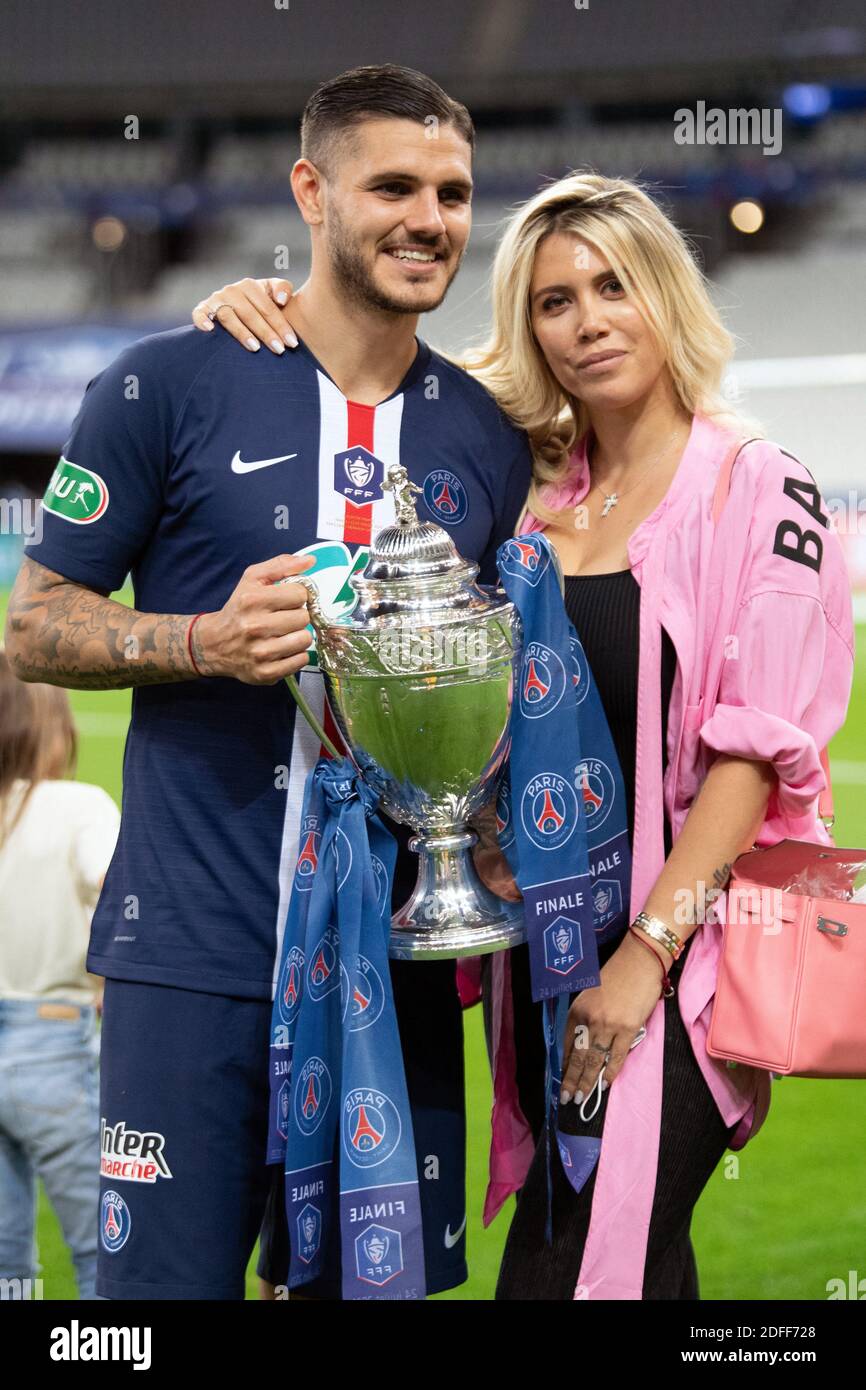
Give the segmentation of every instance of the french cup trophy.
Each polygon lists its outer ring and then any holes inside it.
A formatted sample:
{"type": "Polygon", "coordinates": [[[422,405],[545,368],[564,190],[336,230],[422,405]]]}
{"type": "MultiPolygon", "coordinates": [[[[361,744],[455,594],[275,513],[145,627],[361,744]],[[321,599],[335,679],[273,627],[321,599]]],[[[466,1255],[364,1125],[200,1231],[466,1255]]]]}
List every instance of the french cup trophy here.
{"type": "Polygon", "coordinates": [[[366,568],[349,579],[359,598],[353,611],[332,622],[325,617],[313,582],[301,579],[309,591],[308,610],[316,636],[319,666],[334,716],[353,761],[390,818],[415,830],[409,846],[419,855],[418,877],[412,897],[392,919],[390,955],[399,959],[431,959],[479,955],[518,944],[526,939],[522,903],[505,903],[485,887],[474,868],[470,850],[477,838],[467,822],[491,797],[508,752],[511,708],[520,643],[520,619],[502,590],[485,590],[475,582],[479,566],[463,559],[444,528],[418,518],[413,494],[420,491],[402,466],[391,466],[381,488],[394,492],[396,521],[375,536],[366,568]]]}

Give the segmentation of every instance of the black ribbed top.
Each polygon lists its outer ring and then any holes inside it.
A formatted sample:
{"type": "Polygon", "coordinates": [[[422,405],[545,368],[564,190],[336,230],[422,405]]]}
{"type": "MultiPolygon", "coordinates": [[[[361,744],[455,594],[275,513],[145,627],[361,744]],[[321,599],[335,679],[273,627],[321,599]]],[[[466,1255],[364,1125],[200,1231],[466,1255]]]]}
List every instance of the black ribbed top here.
{"type": "MultiPolygon", "coordinates": [[[[579,637],[597,685],[621,767],[625,786],[630,846],[633,842],[634,823],[639,647],[640,587],[629,568],[618,572],[565,577],[565,608],[579,637]]],[[[669,634],[662,628],[661,710],[661,729],[663,769],[667,766],[666,744],[668,709],[676,665],[676,654],[669,634]]],[[[671,852],[670,828],[665,815],[664,828],[665,856],[671,852]]]]}

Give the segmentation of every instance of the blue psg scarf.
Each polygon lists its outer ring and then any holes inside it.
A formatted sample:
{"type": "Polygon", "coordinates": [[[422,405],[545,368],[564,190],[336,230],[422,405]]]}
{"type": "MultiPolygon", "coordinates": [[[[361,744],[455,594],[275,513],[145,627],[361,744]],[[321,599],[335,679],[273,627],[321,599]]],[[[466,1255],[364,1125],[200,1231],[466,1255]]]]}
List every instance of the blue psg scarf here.
{"type": "Polygon", "coordinates": [[[424,1298],[426,1293],[416,1155],[388,962],[391,887],[397,845],[375,813],[376,799],[348,759],[321,758],[306,780],[300,847],[273,1011],[269,1161],[284,1159],[286,1207],[291,1249],[289,1285],[296,1288],[327,1272],[324,1261],[338,1233],[340,1248],[344,1299],[424,1298]]]}
{"type": "Polygon", "coordinates": [[[522,658],[515,679],[509,764],[496,801],[499,842],[524,898],[533,998],[544,1001],[548,1109],[547,1146],[555,1133],[563,1169],[578,1192],[594,1167],[601,1145],[597,1139],[563,1134],[556,1125],[561,1081],[560,1056],[571,994],[601,984],[597,943],[613,939],[627,924],[631,863],[624,781],[600,696],[578,637],[566,614],[548,540],[538,532],[504,542],[497,555],[502,584],[519,613],[523,631],[522,658]]]}

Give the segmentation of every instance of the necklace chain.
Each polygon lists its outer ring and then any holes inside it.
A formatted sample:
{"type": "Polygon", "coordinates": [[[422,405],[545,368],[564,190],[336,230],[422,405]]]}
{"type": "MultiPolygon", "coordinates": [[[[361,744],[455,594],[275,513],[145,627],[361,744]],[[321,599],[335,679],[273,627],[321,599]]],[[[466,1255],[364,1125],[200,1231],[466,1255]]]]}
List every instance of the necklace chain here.
{"type": "Polygon", "coordinates": [[[644,472],[643,471],[637,480],[624,490],[615,489],[612,493],[607,493],[600,483],[595,485],[604,495],[606,500],[601,512],[601,517],[606,517],[610,510],[617,505],[620,499],[635,488],[658,463],[672,443],[678,432],[678,427],[663,446],[660,452],[644,472]]]}

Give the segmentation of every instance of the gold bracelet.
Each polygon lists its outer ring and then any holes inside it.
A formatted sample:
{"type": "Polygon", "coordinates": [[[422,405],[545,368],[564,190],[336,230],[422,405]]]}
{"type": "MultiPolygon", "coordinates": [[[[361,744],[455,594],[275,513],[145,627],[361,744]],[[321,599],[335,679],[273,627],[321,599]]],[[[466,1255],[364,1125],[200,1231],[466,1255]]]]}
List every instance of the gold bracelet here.
{"type": "Polygon", "coordinates": [[[641,911],[636,917],[632,925],[638,928],[657,942],[665,947],[674,960],[678,959],[685,947],[685,942],[670,928],[661,919],[641,911]]]}

